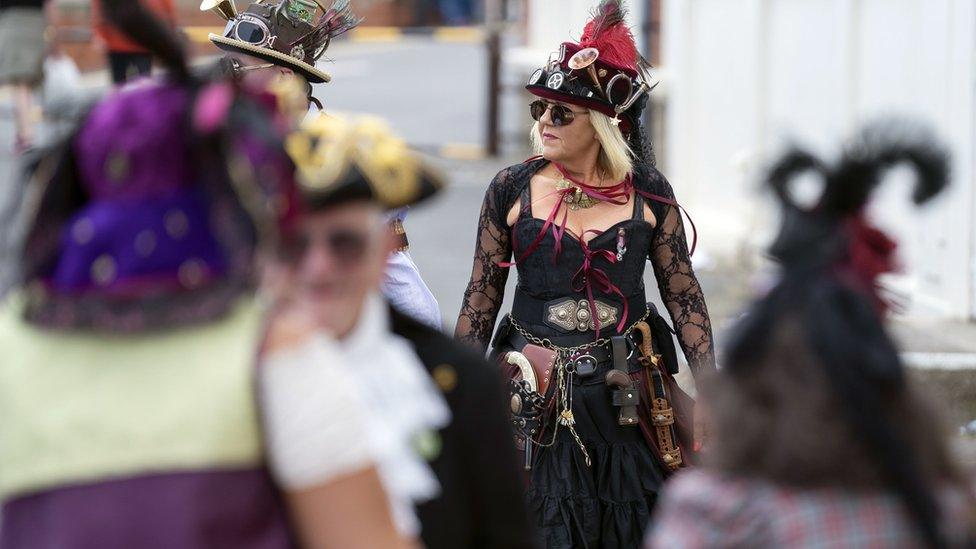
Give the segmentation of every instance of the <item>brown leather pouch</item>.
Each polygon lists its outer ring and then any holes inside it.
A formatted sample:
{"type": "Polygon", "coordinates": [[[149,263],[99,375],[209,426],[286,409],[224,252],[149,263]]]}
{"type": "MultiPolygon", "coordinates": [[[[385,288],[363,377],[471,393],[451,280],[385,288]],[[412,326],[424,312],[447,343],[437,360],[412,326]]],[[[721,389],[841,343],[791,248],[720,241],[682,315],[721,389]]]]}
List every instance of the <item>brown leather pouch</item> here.
{"type": "Polygon", "coordinates": [[[548,349],[544,347],[529,343],[521,351],[529,361],[532,366],[539,384],[539,394],[546,395],[550,384],[556,360],[557,355],[556,351],[548,349]]]}

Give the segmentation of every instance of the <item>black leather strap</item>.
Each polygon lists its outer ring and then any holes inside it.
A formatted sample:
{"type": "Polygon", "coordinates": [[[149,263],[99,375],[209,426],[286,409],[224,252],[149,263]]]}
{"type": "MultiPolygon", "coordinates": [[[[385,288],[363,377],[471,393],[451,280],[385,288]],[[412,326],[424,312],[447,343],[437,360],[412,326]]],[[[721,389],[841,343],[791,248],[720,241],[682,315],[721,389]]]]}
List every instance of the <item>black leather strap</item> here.
{"type": "MultiPolygon", "coordinates": [[[[626,378],[630,386],[620,388],[612,393],[612,405],[619,407],[618,424],[623,425],[634,425],[638,424],[639,385],[629,378],[627,357],[629,353],[629,346],[626,336],[614,336],[609,339],[613,355],[612,369],[628,374],[626,378]]],[[[606,382],[610,383],[609,375],[606,382]]]]}
{"type": "Polygon", "coordinates": [[[610,342],[612,351],[613,368],[628,373],[628,362],[627,358],[629,354],[629,346],[626,336],[614,336],[610,338],[610,342]]]}
{"type": "Polygon", "coordinates": [[[650,374],[653,394],[657,398],[667,398],[661,373],[655,368],[650,368],[650,374]]]}

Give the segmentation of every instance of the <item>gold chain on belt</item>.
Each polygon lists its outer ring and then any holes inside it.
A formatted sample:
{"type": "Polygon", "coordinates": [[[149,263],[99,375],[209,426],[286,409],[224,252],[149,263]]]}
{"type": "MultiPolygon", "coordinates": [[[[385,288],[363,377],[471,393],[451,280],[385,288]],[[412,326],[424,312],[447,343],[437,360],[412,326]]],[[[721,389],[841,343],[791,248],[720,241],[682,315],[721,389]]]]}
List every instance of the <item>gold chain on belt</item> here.
{"type": "MultiPolygon", "coordinates": [[[[594,341],[571,347],[564,347],[556,345],[548,338],[540,338],[527,331],[521,324],[509,315],[509,320],[513,328],[529,341],[535,344],[557,352],[561,354],[565,353],[571,356],[590,349],[606,345],[610,343],[610,338],[600,338],[594,341]]],[[[622,335],[627,336],[636,329],[638,324],[645,321],[651,312],[648,309],[640,318],[625,329],[622,335]]]]}

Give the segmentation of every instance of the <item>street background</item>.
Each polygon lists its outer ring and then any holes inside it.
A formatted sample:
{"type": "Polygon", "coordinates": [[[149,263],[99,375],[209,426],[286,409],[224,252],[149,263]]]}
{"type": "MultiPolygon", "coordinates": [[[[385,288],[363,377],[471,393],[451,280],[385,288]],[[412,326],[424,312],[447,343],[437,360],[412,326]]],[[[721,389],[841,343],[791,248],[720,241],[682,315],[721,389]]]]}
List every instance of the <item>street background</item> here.
{"type": "MultiPolygon", "coordinates": [[[[976,235],[976,183],[973,166],[976,153],[976,5],[948,0],[833,0],[813,3],[800,0],[664,0],[633,3],[631,18],[642,49],[657,67],[658,86],[648,121],[663,170],[702,231],[694,265],[704,288],[719,345],[751,296],[767,285],[774,273],[761,252],[776,226],[775,216],[758,187],[763,166],[788,143],[802,143],[827,156],[860,123],[880,113],[913,116],[933,126],[955,153],[953,191],[923,215],[908,211],[905,184],[885,195],[874,214],[903,240],[905,273],[886,281],[901,308],[892,325],[917,376],[944,402],[948,421],[956,429],[976,418],[976,329],[973,325],[976,235]]],[[[386,118],[397,132],[445,172],[451,184],[442,196],[410,213],[406,223],[412,254],[440,304],[446,331],[451,331],[470,272],[478,213],[486,186],[498,170],[527,157],[528,100],[521,84],[561,41],[578,37],[592,3],[579,0],[490,1],[476,4],[466,26],[446,27],[433,2],[363,2],[366,24],[329,48],[321,67],[334,77],[314,91],[330,114],[370,113],[386,118]],[[496,156],[489,155],[490,54],[488,37],[499,32],[496,156]]],[[[102,93],[110,81],[85,31],[86,1],[63,0],[67,23],[59,33],[80,70],[78,81],[64,84],[70,96],[102,93]]],[[[0,213],[10,210],[18,193],[17,159],[12,156],[11,97],[0,93],[0,190],[0,213]]],[[[181,21],[201,63],[214,54],[205,34],[222,23],[216,16],[196,13],[194,1],[181,2],[181,21]]],[[[959,438],[968,461],[976,463],[973,439],[959,438]]],[[[2,242],[9,249],[14,227],[7,225],[2,242]]],[[[0,274],[9,281],[11,262],[5,259],[0,274]]],[[[657,287],[649,275],[647,288],[657,287]]]]}

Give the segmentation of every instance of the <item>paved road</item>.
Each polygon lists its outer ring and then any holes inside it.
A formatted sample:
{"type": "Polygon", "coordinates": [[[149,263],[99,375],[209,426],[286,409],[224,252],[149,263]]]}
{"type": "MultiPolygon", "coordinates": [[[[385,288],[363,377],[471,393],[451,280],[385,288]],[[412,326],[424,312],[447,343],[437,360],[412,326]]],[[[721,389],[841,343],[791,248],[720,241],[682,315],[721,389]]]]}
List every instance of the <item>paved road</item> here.
{"type": "Polygon", "coordinates": [[[485,69],[483,45],[473,43],[442,43],[420,38],[407,38],[395,43],[341,43],[327,52],[336,62],[323,64],[323,68],[334,76],[331,83],[316,85],[315,95],[321,99],[327,110],[376,113],[387,119],[397,131],[413,144],[425,148],[435,148],[445,143],[481,143],[484,125],[485,69]]]}

